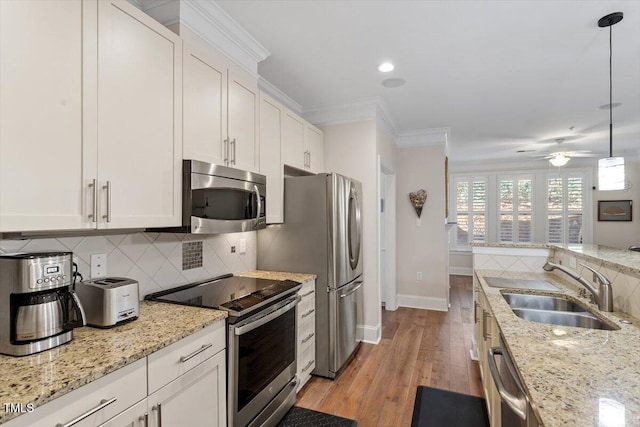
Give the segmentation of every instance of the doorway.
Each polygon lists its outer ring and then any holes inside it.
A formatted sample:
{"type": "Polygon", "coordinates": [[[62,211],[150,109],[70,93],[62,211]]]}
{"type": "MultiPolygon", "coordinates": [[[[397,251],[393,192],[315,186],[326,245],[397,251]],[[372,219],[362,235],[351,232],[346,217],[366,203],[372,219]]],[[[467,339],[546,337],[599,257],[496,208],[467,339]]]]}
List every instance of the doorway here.
{"type": "Polygon", "coordinates": [[[378,239],[379,267],[378,272],[380,295],[380,301],[386,310],[394,311],[398,308],[397,301],[395,253],[396,253],[396,186],[395,173],[391,170],[380,163],[380,159],[378,156],[379,173],[378,198],[379,202],[378,211],[378,239]]]}

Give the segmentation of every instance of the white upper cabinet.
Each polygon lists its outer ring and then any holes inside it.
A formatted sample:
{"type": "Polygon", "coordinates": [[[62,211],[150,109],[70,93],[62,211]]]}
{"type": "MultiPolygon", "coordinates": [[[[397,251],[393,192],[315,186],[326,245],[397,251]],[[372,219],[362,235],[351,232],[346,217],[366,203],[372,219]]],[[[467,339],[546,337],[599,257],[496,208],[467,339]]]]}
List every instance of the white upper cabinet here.
{"type": "Polygon", "coordinates": [[[295,167],[299,169],[304,169],[305,165],[304,144],[304,129],[305,121],[300,117],[287,109],[283,117],[282,128],[282,157],[284,164],[295,167]]]}
{"type": "Polygon", "coordinates": [[[213,163],[255,172],[259,171],[258,108],[259,97],[256,79],[231,64],[227,59],[212,48],[196,49],[185,44],[184,66],[184,139],[183,158],[213,163]]]}
{"type": "Polygon", "coordinates": [[[82,85],[83,67],[83,2],[67,0],[42,2],[20,1],[0,1],[0,231],[9,231],[95,228],[83,212],[83,187],[95,177],[96,167],[94,162],[83,167],[83,89],[82,85]]]}
{"type": "Polygon", "coordinates": [[[322,131],[309,123],[305,123],[304,147],[305,159],[304,168],[314,173],[318,173],[323,172],[323,136],[322,131]]]}
{"type": "Polygon", "coordinates": [[[182,41],[177,35],[125,1],[110,1],[100,0],[98,5],[98,172],[100,185],[104,190],[101,202],[104,220],[99,227],[110,228],[137,227],[155,227],[180,225],[181,219],[182,92],[182,41]]]}
{"type": "Polygon", "coordinates": [[[284,110],[283,106],[260,91],[259,137],[260,143],[260,173],[266,176],[267,180],[267,194],[266,223],[283,223],[283,165],[281,155],[282,127],[282,123],[284,115],[284,110]]]}
{"type": "Polygon", "coordinates": [[[216,55],[214,51],[208,52],[200,51],[185,43],[184,48],[183,103],[183,159],[193,159],[216,164],[226,164],[225,156],[227,132],[227,61],[220,55],[216,55]]]}
{"type": "Polygon", "coordinates": [[[17,1],[0,3],[1,74],[0,143],[0,231],[46,231],[94,228],[135,228],[179,225],[181,221],[182,87],[181,40],[173,33],[125,1],[53,0],[44,2],[17,1]]]}

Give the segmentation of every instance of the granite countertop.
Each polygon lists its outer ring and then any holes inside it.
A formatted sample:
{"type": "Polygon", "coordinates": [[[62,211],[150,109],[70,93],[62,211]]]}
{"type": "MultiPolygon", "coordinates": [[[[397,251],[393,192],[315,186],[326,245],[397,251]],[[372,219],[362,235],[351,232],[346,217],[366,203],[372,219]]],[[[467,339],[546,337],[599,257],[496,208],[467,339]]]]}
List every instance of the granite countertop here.
{"type": "Polygon", "coordinates": [[[543,248],[566,251],[570,253],[574,253],[592,261],[600,262],[609,267],[618,268],[623,271],[636,274],[640,274],[640,252],[633,251],[626,249],[620,249],[602,245],[586,244],[570,244],[564,245],[540,243],[520,243],[498,242],[473,242],[471,246],[476,247],[511,248],[543,248]]]}
{"type": "MultiPolygon", "coordinates": [[[[621,330],[609,331],[552,325],[530,322],[516,316],[501,295],[500,288],[488,287],[485,277],[501,277],[546,280],[562,288],[562,293],[588,304],[588,299],[578,297],[576,286],[552,273],[534,273],[476,270],[476,274],[510,353],[518,370],[535,412],[545,427],[564,426],[593,426],[616,425],[634,427],[640,426],[640,332],[640,320],[620,312],[606,313],[599,311],[595,305],[589,305],[598,316],[619,326],[621,330]],[[629,320],[633,324],[622,324],[620,320],[629,320]]],[[[550,292],[528,291],[530,293],[547,294],[550,292]]]]}
{"type": "MultiPolygon", "coordinates": [[[[0,355],[0,402],[25,404],[30,403],[37,407],[138,360],[144,357],[227,317],[227,312],[221,311],[155,302],[141,301],[139,319],[111,329],[99,329],[88,327],[74,329],[74,336],[71,342],[47,351],[24,357],[15,357],[0,355]]],[[[0,425],[20,414],[0,411],[0,425]]]]}
{"type": "Polygon", "coordinates": [[[317,275],[313,274],[280,272],[257,270],[247,272],[238,274],[236,276],[246,277],[267,279],[276,280],[290,280],[298,282],[303,283],[316,279],[317,275]]]}

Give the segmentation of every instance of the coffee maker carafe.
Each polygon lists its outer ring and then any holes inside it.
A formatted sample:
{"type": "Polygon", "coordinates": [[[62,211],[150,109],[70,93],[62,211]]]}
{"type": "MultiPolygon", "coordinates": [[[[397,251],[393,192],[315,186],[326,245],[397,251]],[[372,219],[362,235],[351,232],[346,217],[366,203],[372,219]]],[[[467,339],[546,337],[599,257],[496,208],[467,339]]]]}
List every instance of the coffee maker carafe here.
{"type": "Polygon", "coordinates": [[[0,255],[0,353],[15,356],[23,356],[46,350],[71,341],[74,327],[82,326],[86,323],[83,308],[71,287],[73,280],[71,252],[38,252],[0,255]]]}

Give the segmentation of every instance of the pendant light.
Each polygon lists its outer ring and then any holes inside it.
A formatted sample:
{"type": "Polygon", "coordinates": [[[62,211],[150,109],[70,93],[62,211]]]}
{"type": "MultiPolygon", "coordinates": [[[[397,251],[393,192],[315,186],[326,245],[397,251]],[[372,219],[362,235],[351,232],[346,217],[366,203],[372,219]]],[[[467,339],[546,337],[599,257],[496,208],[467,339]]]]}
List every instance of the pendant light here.
{"type": "Polygon", "coordinates": [[[610,55],[609,60],[609,77],[610,83],[609,87],[610,91],[609,102],[610,119],[609,130],[609,157],[598,160],[598,174],[599,190],[621,190],[625,188],[624,157],[613,157],[613,136],[612,113],[613,106],[612,103],[612,27],[623,19],[623,12],[615,12],[602,17],[598,22],[598,26],[602,28],[609,27],[610,31],[609,44],[610,55]]]}

